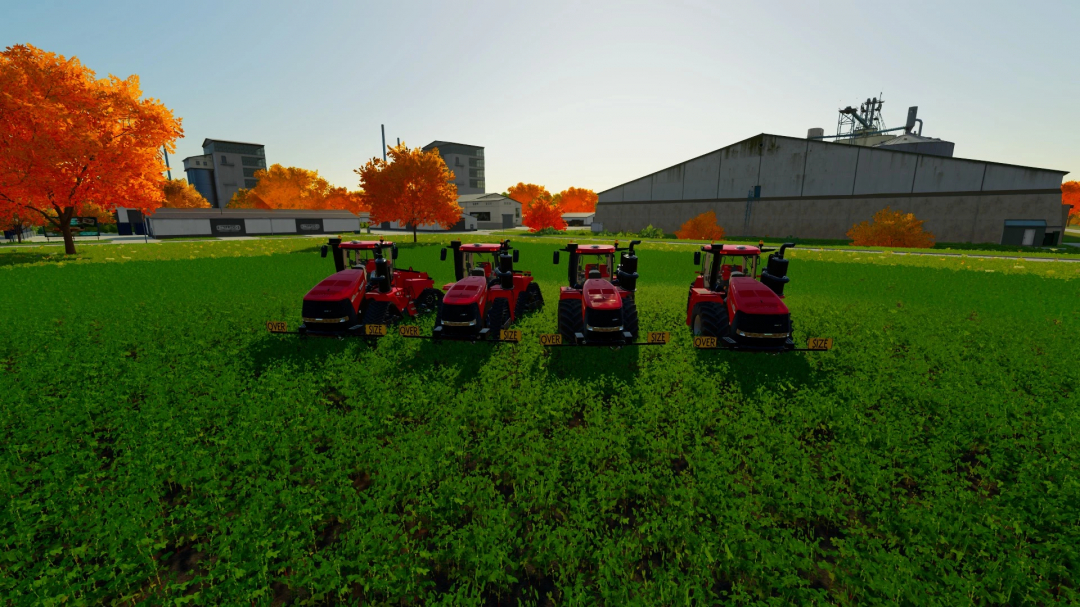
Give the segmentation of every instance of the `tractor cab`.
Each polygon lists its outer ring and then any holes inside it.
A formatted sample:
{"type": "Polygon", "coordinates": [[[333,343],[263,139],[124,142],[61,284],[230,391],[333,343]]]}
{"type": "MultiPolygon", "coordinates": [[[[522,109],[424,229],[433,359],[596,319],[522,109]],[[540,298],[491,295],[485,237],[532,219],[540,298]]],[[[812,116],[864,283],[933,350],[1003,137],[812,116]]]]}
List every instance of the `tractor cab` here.
{"type": "Polygon", "coordinates": [[[758,279],[758,267],[761,248],[752,246],[711,244],[702,246],[701,251],[695,254],[695,264],[700,266],[699,280],[702,284],[694,286],[720,292],[726,292],[732,278],[746,277],[752,279],[758,279]]]}
{"type": "MultiPolygon", "coordinates": [[[[334,260],[336,269],[340,272],[344,270],[361,270],[368,279],[367,283],[369,290],[378,287],[389,288],[394,276],[394,262],[398,255],[398,249],[395,243],[382,240],[377,241],[355,241],[341,242],[333,247],[334,260]]],[[[323,245],[321,252],[322,256],[326,257],[329,246],[323,245]]]]}

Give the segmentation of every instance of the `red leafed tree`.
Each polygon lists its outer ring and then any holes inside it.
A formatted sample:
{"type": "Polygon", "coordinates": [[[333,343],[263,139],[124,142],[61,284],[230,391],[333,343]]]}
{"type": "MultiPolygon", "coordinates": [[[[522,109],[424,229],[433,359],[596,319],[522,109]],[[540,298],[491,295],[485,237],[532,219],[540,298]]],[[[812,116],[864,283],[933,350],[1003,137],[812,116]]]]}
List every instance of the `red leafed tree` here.
{"type": "Polygon", "coordinates": [[[457,202],[457,187],[452,181],[455,175],[448,168],[436,148],[426,152],[419,148],[410,149],[403,143],[395,147],[388,146],[389,160],[374,158],[355,171],[359,175],[363,201],[370,210],[371,221],[375,223],[395,221],[412,228],[415,243],[417,227],[422,224],[437,224],[445,228],[453,226],[461,217],[462,209],[457,202]]]}
{"type": "Polygon", "coordinates": [[[1062,184],[1062,203],[1066,205],[1071,205],[1072,207],[1069,212],[1069,224],[1080,224],[1080,181],[1069,181],[1062,184]]]}
{"type": "Polygon", "coordinates": [[[508,197],[522,204],[522,212],[525,213],[534,202],[539,199],[550,201],[553,197],[544,186],[533,184],[520,183],[509,188],[507,192],[508,197]]]}
{"type": "Polygon", "coordinates": [[[137,75],[122,79],[112,76],[100,79],[77,59],[49,53],[28,45],[14,45],[0,52],[0,205],[17,207],[21,212],[38,214],[63,234],[66,254],[76,253],[69,222],[90,203],[109,213],[118,205],[150,213],[164,201],[162,148],[175,153],[175,140],[183,135],[180,122],[159,100],[143,97],[137,75]]]}
{"type": "Polygon", "coordinates": [[[723,239],[725,234],[723,228],[717,224],[717,219],[714,211],[708,211],[693,218],[684,223],[676,233],[677,239],[703,240],[714,241],[723,239]]]}
{"type": "Polygon", "coordinates": [[[555,198],[564,213],[579,212],[591,213],[595,211],[598,198],[597,194],[591,190],[582,188],[570,187],[556,194],[555,198]]]}
{"type": "Polygon", "coordinates": [[[871,222],[862,222],[852,227],[847,234],[855,246],[874,246],[912,248],[932,248],[934,244],[934,235],[924,230],[922,226],[924,220],[919,220],[911,213],[906,214],[899,211],[892,211],[889,206],[875,213],[871,222]]]}
{"type": "Polygon", "coordinates": [[[560,231],[565,230],[567,225],[562,218],[562,210],[557,203],[549,199],[541,198],[537,198],[524,213],[522,221],[523,225],[529,227],[531,232],[537,232],[546,228],[553,228],[560,231]]]}

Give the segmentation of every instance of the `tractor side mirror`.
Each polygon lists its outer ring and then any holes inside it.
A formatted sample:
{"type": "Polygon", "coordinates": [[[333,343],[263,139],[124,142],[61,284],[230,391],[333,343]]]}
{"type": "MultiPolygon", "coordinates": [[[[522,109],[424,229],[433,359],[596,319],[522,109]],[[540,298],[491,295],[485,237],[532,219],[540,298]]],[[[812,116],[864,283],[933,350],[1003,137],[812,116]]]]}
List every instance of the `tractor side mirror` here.
{"type": "Polygon", "coordinates": [[[440,254],[440,259],[441,261],[445,261],[447,257],[447,252],[445,248],[442,248],[440,254]]]}
{"type": "Polygon", "coordinates": [[[328,246],[326,245],[322,245],[321,250],[321,257],[323,258],[327,257],[328,251],[328,246]]]}
{"type": "Polygon", "coordinates": [[[398,257],[398,249],[396,245],[396,244],[392,246],[391,251],[391,258],[395,261],[398,257]]]}
{"type": "Polygon", "coordinates": [[[698,267],[701,263],[701,252],[697,250],[694,254],[694,265],[698,267]]]}
{"type": "Polygon", "coordinates": [[[512,258],[514,263],[518,263],[519,259],[519,251],[515,249],[512,254],[512,258]]]}
{"type": "Polygon", "coordinates": [[[557,249],[554,253],[553,258],[553,264],[558,266],[560,257],[559,255],[559,251],[557,249]]]}

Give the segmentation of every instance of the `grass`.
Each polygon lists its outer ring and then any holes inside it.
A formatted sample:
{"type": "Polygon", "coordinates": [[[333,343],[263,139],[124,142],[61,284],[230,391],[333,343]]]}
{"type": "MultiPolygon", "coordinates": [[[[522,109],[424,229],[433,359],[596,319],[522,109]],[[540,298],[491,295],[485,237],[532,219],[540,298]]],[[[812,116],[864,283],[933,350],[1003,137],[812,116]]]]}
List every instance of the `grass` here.
{"type": "MultiPolygon", "coordinates": [[[[834,351],[777,356],[695,351],[684,328],[685,296],[693,271],[688,247],[663,242],[641,248],[641,329],[673,331],[673,343],[657,348],[543,350],[534,336],[554,330],[554,301],[566,267],[550,264],[553,242],[521,243],[521,268],[533,270],[550,305],[521,324],[527,340],[519,345],[434,344],[392,336],[375,343],[268,336],[267,320],[297,321],[302,293],[331,271],[313,239],[270,239],[87,247],[73,260],[45,248],[0,251],[4,339],[0,346],[0,495],[0,604],[79,604],[483,603],[551,600],[558,604],[758,603],[1074,603],[1080,550],[1075,336],[1080,329],[1080,264],[793,251],[788,292],[798,337],[834,336],[834,351]]],[[[438,262],[439,235],[417,245],[402,244],[399,264],[434,271],[437,285],[451,278],[450,262],[438,262]]]]}

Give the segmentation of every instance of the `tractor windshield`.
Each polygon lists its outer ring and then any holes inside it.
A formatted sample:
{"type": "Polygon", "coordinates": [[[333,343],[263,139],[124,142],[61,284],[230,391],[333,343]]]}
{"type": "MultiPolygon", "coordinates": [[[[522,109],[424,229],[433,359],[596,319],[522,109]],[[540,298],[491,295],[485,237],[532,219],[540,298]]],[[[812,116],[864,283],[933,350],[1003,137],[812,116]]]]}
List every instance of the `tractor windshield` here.
{"type": "Polygon", "coordinates": [[[757,274],[758,257],[747,255],[742,256],[728,255],[720,256],[721,265],[720,270],[721,280],[726,281],[730,280],[732,274],[740,274],[748,277],[755,278],[757,274]]]}
{"type": "Polygon", "coordinates": [[[368,269],[368,264],[373,261],[374,255],[372,250],[360,249],[352,249],[347,250],[348,264],[351,269],[368,269]]]}
{"type": "Polygon", "coordinates": [[[480,253],[466,252],[464,255],[464,267],[466,276],[472,276],[474,269],[480,269],[485,277],[491,277],[497,259],[498,253],[480,253]]]}
{"type": "Polygon", "coordinates": [[[607,254],[583,254],[579,256],[577,272],[577,284],[583,284],[588,279],[590,270],[595,269],[599,271],[601,278],[610,279],[614,255],[609,253],[607,254]]]}

